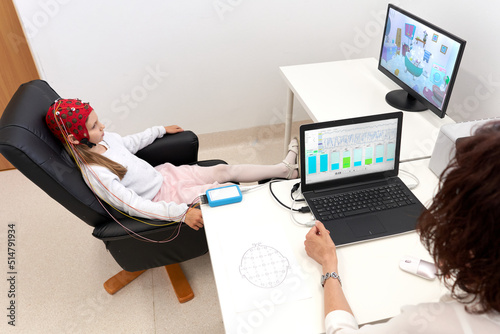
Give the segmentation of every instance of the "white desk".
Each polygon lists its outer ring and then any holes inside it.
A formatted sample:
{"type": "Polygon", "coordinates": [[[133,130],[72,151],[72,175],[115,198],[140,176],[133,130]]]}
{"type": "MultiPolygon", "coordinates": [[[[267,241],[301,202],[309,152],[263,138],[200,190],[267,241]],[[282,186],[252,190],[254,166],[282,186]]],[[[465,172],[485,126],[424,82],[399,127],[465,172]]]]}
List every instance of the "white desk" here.
{"type": "MultiPolygon", "coordinates": [[[[274,200],[269,192],[268,185],[245,194],[241,203],[213,208],[203,205],[202,209],[204,217],[206,234],[225,327],[227,333],[321,333],[325,332],[324,323],[323,292],[320,283],[321,267],[306,255],[303,243],[310,228],[299,226],[292,221],[288,210],[284,209],[274,200]],[[302,283],[310,288],[311,298],[281,303],[278,298],[264,303],[262,307],[244,312],[236,312],[234,296],[238,294],[231,290],[231,271],[238,270],[227,265],[230,256],[227,245],[229,239],[231,244],[248,241],[247,235],[256,231],[265,235],[271,225],[281,228],[289,244],[298,263],[306,275],[302,283]]],[[[366,323],[389,318],[399,314],[401,305],[437,301],[445,290],[438,280],[428,281],[401,271],[398,266],[400,258],[405,255],[409,255],[426,259],[431,259],[429,255],[420,243],[415,232],[338,248],[339,272],[342,277],[344,291],[359,323],[366,323]]],[[[437,185],[437,177],[427,168],[428,159],[401,164],[401,169],[410,171],[420,179],[420,184],[413,193],[425,204],[429,202],[437,185]]],[[[290,206],[290,189],[297,179],[273,184],[274,193],[285,203],[290,206]]],[[[311,218],[309,214],[300,216],[296,214],[297,219],[306,223],[311,218]]],[[[400,174],[403,181],[409,185],[414,181],[400,174]]]]}
{"type": "MultiPolygon", "coordinates": [[[[318,122],[397,111],[385,102],[385,96],[388,92],[400,88],[377,69],[377,60],[373,58],[361,59],[280,67],[279,68],[289,88],[288,95],[285,135],[285,153],[291,137],[291,124],[293,116],[293,106],[294,96],[299,101],[314,122],[318,122]]],[[[455,122],[446,115],[442,120],[429,110],[417,113],[404,112],[403,121],[401,156],[402,161],[425,157],[430,157],[441,126],[455,122]]]]}

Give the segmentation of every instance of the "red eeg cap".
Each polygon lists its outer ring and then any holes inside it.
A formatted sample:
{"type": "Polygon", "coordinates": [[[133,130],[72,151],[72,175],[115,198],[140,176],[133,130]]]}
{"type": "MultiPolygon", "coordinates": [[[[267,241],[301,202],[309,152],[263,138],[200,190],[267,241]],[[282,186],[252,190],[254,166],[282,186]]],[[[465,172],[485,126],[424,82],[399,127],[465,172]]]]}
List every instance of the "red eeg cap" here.
{"type": "Polygon", "coordinates": [[[94,109],[87,103],[85,103],[78,99],[58,99],[49,108],[46,117],[46,123],[53,134],[64,143],[67,143],[63,135],[73,134],[76,139],[81,142],[82,139],[89,137],[87,129],[85,124],[89,115],[94,109]],[[63,124],[65,129],[61,129],[60,126],[63,127],[63,124]]]}

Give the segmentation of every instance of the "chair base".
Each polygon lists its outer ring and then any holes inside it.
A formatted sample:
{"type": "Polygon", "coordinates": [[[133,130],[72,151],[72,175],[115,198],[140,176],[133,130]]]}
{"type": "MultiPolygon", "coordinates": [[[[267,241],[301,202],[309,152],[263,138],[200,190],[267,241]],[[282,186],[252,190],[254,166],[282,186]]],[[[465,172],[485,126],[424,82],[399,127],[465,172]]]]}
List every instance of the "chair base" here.
{"type": "MultiPolygon", "coordinates": [[[[194,294],[189,283],[186,278],[179,264],[173,264],[165,266],[165,267],[179,302],[184,303],[193,299],[194,298],[194,294]]],[[[109,294],[113,295],[127,285],[146,271],[146,270],[131,272],[123,270],[109,279],[103,284],[104,288],[109,294]]]]}
{"type": "Polygon", "coordinates": [[[165,266],[165,267],[179,302],[184,303],[194,298],[194,294],[189,283],[184,274],[179,264],[173,264],[165,266]]]}
{"type": "Polygon", "coordinates": [[[109,279],[103,284],[104,288],[109,294],[113,295],[121,289],[127,285],[147,270],[130,272],[123,270],[117,274],[109,279]]]}

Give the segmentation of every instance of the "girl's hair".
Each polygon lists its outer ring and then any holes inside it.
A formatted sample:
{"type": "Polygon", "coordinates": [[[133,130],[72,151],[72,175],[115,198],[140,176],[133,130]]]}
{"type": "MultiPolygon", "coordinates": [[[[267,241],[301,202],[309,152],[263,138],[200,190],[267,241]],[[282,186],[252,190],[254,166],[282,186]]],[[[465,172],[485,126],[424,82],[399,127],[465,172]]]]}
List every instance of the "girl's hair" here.
{"type": "MultiPolygon", "coordinates": [[[[73,146],[79,155],[87,164],[91,165],[95,165],[105,167],[118,176],[121,181],[127,172],[127,169],[122,165],[98,153],[91,152],[89,148],[85,145],[75,145],[73,146]]],[[[71,149],[66,145],[64,145],[71,157],[72,154],[71,149]]]]}
{"type": "Polygon", "coordinates": [[[457,141],[455,157],[440,177],[440,186],[429,209],[421,215],[417,228],[424,246],[428,249],[439,269],[439,275],[456,299],[465,304],[477,303],[476,307],[466,309],[472,313],[485,313],[493,310],[500,311],[500,145],[500,121],[487,124],[478,129],[473,136],[457,141]]]}

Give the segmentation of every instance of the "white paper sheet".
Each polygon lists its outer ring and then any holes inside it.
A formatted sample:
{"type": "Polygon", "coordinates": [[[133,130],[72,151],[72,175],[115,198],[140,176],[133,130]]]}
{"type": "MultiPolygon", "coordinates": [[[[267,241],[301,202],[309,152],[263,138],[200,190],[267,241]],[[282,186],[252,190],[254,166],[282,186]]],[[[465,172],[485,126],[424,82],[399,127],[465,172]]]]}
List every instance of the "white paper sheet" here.
{"type": "Polygon", "coordinates": [[[255,228],[244,231],[239,230],[237,236],[230,241],[226,240],[223,247],[227,272],[230,279],[230,287],[233,296],[236,312],[242,312],[260,308],[262,305],[271,303],[277,305],[308,298],[312,296],[308,286],[304,282],[304,276],[287,241],[281,228],[275,223],[269,221],[261,231],[255,228]]]}

